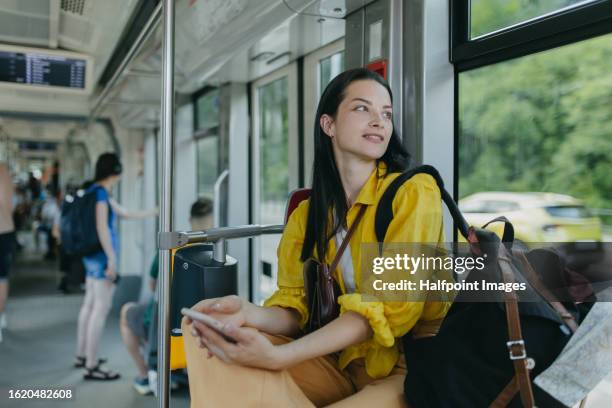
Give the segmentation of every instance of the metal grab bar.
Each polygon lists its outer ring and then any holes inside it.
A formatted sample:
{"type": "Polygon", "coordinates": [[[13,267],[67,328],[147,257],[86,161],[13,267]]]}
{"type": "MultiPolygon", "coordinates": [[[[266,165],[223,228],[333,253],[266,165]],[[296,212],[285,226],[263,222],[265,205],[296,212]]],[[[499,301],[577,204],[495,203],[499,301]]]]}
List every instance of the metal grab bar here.
{"type": "MultiPolygon", "coordinates": [[[[214,200],[213,205],[214,227],[217,228],[221,227],[221,187],[226,180],[229,180],[229,170],[225,169],[221,174],[216,181],[214,185],[214,200]]],[[[225,263],[226,257],[225,240],[221,238],[214,243],[213,259],[218,262],[225,263]]]]}
{"type": "Polygon", "coordinates": [[[214,196],[213,205],[214,227],[216,228],[220,227],[221,221],[221,188],[224,182],[229,181],[229,170],[225,169],[220,175],[217,179],[214,185],[214,196]]]}
{"type": "Polygon", "coordinates": [[[195,231],[159,232],[159,250],[165,250],[176,249],[192,243],[202,243],[206,242],[215,243],[221,240],[241,238],[246,238],[268,234],[278,234],[282,233],[284,229],[284,225],[248,225],[229,227],[214,228],[203,231],[195,231]]]}
{"type": "MultiPolygon", "coordinates": [[[[160,226],[160,231],[173,231],[172,217],[173,213],[172,199],[173,195],[173,187],[172,183],[174,159],[174,78],[174,28],[175,21],[174,10],[175,0],[163,0],[163,28],[164,34],[162,44],[162,70],[163,92],[161,110],[161,146],[162,180],[160,226]]],[[[170,404],[169,370],[170,338],[170,284],[171,258],[170,251],[160,250],[159,262],[158,290],[159,298],[159,329],[158,368],[159,377],[158,391],[160,408],[168,408],[170,404]]]]}

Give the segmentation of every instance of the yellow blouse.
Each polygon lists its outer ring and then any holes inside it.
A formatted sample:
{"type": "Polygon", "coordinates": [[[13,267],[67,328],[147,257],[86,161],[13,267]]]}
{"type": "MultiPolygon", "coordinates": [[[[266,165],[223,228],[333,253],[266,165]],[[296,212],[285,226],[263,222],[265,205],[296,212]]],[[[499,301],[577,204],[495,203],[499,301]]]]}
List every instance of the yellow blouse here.
{"type": "MultiPolygon", "coordinates": [[[[342,313],[349,311],[357,312],[368,319],[374,334],[371,339],[343,350],[339,359],[339,365],[342,370],[354,359],[365,358],[366,371],[371,378],[387,377],[399,358],[398,339],[414,327],[420,321],[431,321],[444,317],[450,305],[445,302],[418,302],[362,301],[360,292],[361,256],[361,242],[377,242],[374,225],[377,205],[388,185],[401,173],[386,174],[386,165],[381,162],[365,184],[347,215],[347,224],[351,226],[361,206],[367,206],[363,219],[358,225],[350,242],[350,249],[354,273],[355,293],[346,294],[341,272],[335,271],[343,293],[338,300],[342,313]]],[[[417,242],[432,243],[443,242],[441,195],[434,178],[425,174],[418,174],[402,185],[397,192],[392,205],[394,216],[388,228],[385,241],[402,243],[417,242]]],[[[300,259],[306,226],[309,201],[305,200],[297,207],[289,218],[278,248],[278,289],[263,305],[268,307],[275,306],[295,309],[300,315],[300,326],[304,327],[308,317],[308,310],[305,299],[303,276],[303,264],[300,259]]],[[[335,239],[328,242],[327,260],[330,264],[336,253],[335,239]]]]}

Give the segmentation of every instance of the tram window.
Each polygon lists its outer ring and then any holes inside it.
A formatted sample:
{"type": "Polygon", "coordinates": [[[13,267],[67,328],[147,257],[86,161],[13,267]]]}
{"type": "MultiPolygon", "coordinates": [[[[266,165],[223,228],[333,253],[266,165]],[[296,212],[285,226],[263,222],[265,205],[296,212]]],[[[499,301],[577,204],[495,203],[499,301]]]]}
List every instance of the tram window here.
{"type": "Polygon", "coordinates": [[[211,135],[196,141],[197,147],[197,187],[198,195],[201,196],[214,197],[214,184],[218,176],[218,149],[219,137],[216,135],[211,135]]]}
{"type": "Polygon", "coordinates": [[[196,98],[195,106],[195,131],[206,129],[217,128],[219,125],[219,93],[218,89],[213,89],[196,98]]]}
{"type": "Polygon", "coordinates": [[[219,112],[220,108],[218,88],[206,88],[195,95],[194,101],[195,107],[194,128],[197,148],[197,191],[199,196],[207,196],[212,198],[214,195],[214,184],[218,176],[219,160],[219,112]]]}
{"type": "Polygon", "coordinates": [[[470,24],[471,38],[473,38],[529,20],[549,13],[554,12],[566,7],[575,6],[579,4],[587,3],[594,0],[483,0],[470,0],[470,24]]]}
{"type": "Polygon", "coordinates": [[[319,94],[322,94],[324,90],[327,85],[333,78],[341,73],[344,69],[344,51],[342,51],[320,60],[320,78],[319,85],[320,87],[319,94]]]}
{"type": "MultiPolygon", "coordinates": [[[[599,37],[469,71],[459,74],[459,196],[463,198],[477,192],[489,191],[506,192],[552,192],[575,197],[590,207],[604,210],[612,209],[612,180],[609,176],[610,163],[612,163],[612,117],[609,112],[612,101],[612,71],[608,68],[612,50],[612,34],[599,37]]],[[[541,195],[541,206],[560,205],[559,203],[545,202],[547,196],[541,195]]]]}
{"type": "Polygon", "coordinates": [[[288,78],[284,77],[263,86],[259,89],[260,117],[261,130],[260,151],[261,197],[261,215],[263,223],[283,223],[285,201],[289,192],[288,135],[289,131],[288,98],[288,78]]]}
{"type": "MultiPolygon", "coordinates": [[[[290,186],[289,139],[290,130],[289,75],[284,75],[256,87],[258,136],[256,167],[257,191],[255,195],[257,202],[254,208],[257,213],[256,217],[257,223],[268,224],[284,224],[284,210],[290,186]]],[[[265,235],[257,239],[255,253],[256,261],[259,266],[258,291],[255,298],[261,300],[267,298],[274,290],[276,286],[275,280],[278,266],[277,255],[277,248],[281,237],[274,235],[265,235]]]]}

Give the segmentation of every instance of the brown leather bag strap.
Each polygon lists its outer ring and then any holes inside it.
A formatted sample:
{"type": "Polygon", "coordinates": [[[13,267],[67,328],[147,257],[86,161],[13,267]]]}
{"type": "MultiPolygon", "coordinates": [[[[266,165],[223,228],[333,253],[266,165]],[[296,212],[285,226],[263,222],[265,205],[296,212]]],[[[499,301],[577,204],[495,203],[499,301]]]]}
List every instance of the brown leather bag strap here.
{"type": "Polygon", "coordinates": [[[519,390],[519,388],[516,376],[513,376],[511,380],[493,402],[490,404],[489,408],[506,408],[519,390]]]}
{"type": "MultiPolygon", "coordinates": [[[[513,251],[514,255],[520,260],[524,267],[525,274],[528,280],[535,290],[541,294],[557,312],[570,329],[573,335],[578,329],[578,324],[575,318],[562,303],[558,301],[555,297],[543,284],[527,258],[523,252],[513,251]]],[[[579,408],[583,408],[586,407],[587,396],[581,402],[579,408]]]]}
{"type": "MultiPolygon", "coordinates": [[[[517,298],[515,292],[505,292],[505,301],[509,340],[507,344],[509,352],[509,356],[513,363],[515,371],[515,376],[512,381],[517,383],[521,398],[522,403],[525,408],[533,408],[535,404],[527,363],[527,356],[520,324],[520,317],[517,298]]],[[[504,246],[500,244],[499,260],[499,264],[503,279],[505,283],[510,283],[514,282],[512,266],[512,261],[508,252],[504,246]]],[[[503,397],[508,398],[509,392],[504,393],[510,385],[508,385],[490,406],[499,406],[497,401],[503,397]]]]}
{"type": "Polygon", "coordinates": [[[520,260],[524,268],[525,275],[529,282],[533,287],[555,310],[574,334],[578,328],[578,324],[572,314],[568,312],[564,305],[556,299],[556,298],[543,284],[527,258],[523,252],[514,251],[514,255],[520,260]]]}
{"type": "Polygon", "coordinates": [[[338,250],[334,259],[331,264],[329,271],[332,275],[335,270],[351,238],[356,227],[359,223],[363,216],[367,207],[366,205],[361,205],[359,212],[341,244],[338,250]]]}

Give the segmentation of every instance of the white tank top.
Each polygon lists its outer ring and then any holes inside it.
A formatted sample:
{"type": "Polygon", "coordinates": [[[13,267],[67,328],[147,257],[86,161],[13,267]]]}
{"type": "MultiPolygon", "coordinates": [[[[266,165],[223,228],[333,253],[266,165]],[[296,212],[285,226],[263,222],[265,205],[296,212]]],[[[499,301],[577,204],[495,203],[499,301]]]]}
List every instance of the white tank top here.
{"type": "MultiPolygon", "coordinates": [[[[350,242],[347,246],[340,259],[338,266],[342,275],[346,293],[354,293],[356,288],[355,282],[354,271],[350,247],[350,242]]],[[[340,247],[348,231],[341,227],[335,235],[335,240],[337,251],[340,247]]]]}

